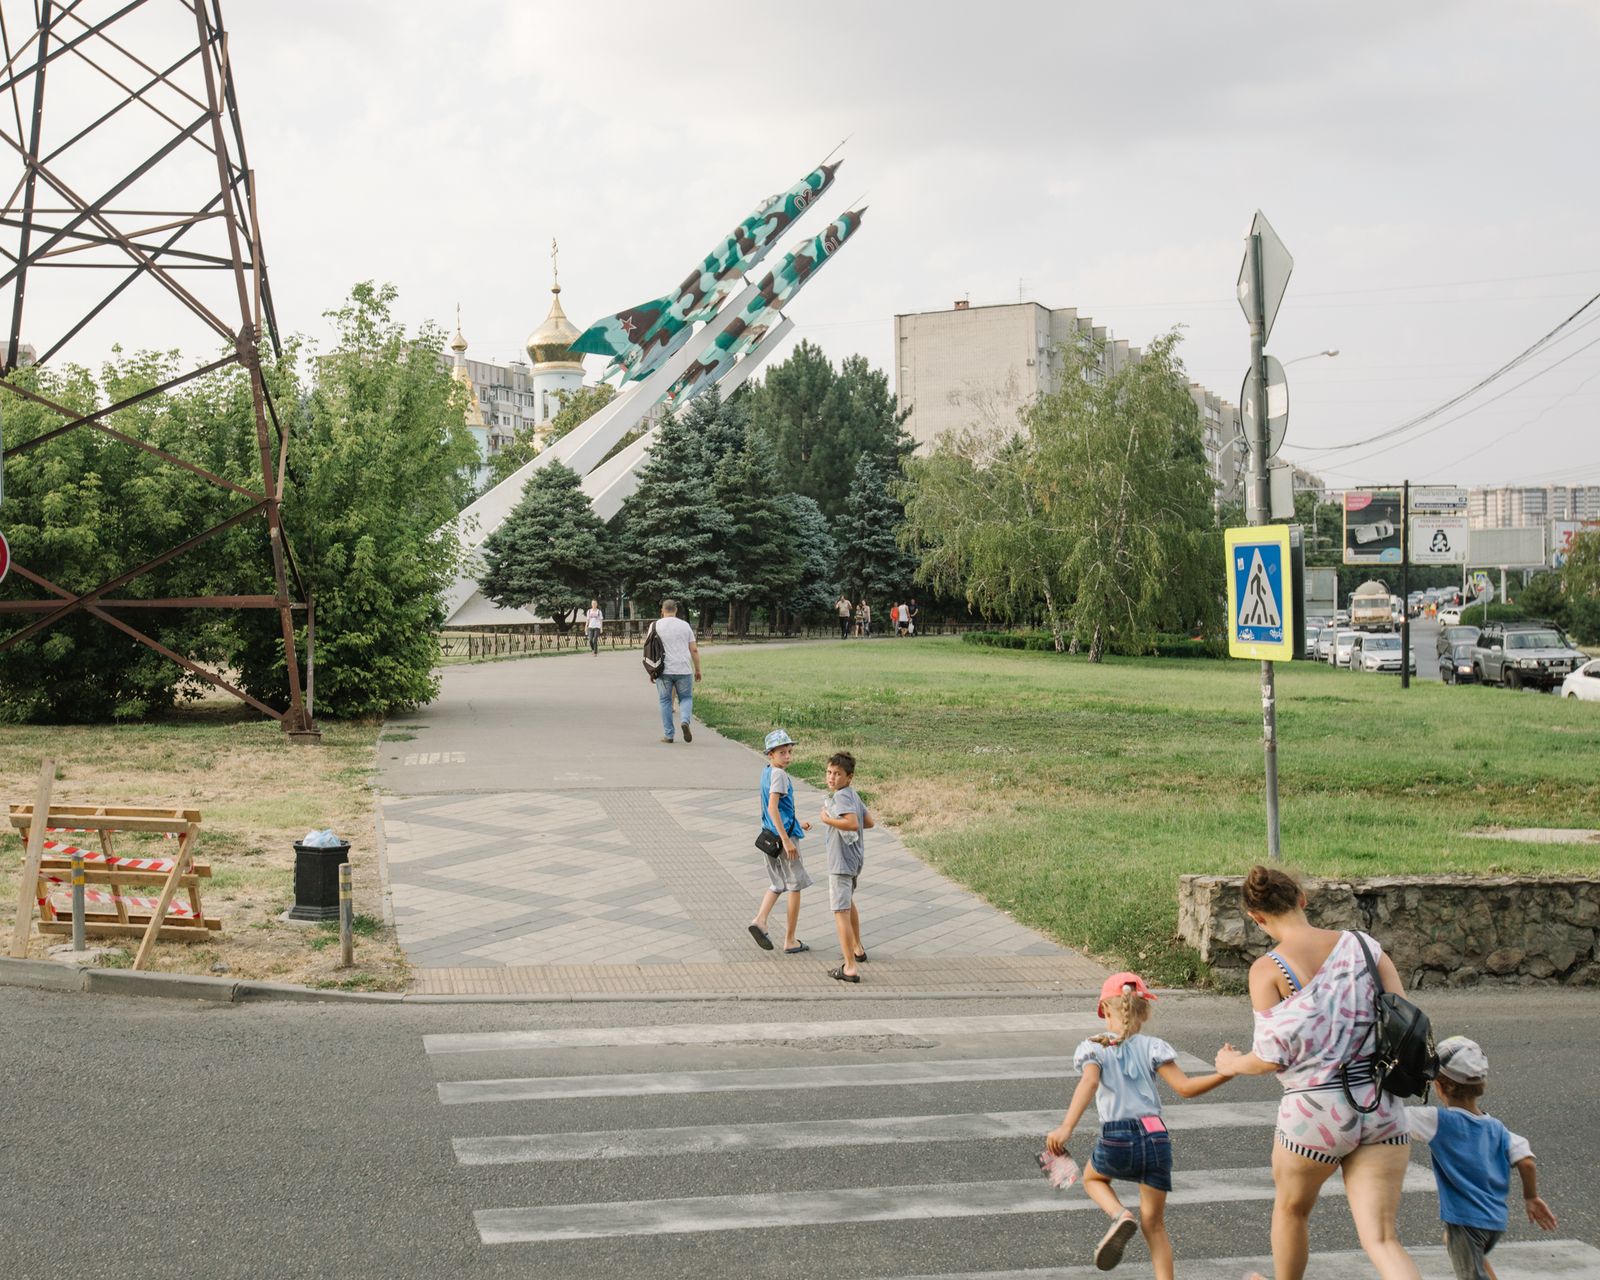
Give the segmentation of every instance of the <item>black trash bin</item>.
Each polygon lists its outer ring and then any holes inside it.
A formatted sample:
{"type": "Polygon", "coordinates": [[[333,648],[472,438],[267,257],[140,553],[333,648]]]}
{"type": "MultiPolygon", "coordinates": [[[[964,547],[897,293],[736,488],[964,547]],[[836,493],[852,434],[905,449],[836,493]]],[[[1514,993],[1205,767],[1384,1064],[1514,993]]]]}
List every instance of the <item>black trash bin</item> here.
{"type": "Polygon", "coordinates": [[[295,844],[294,904],[288,914],[288,919],[308,922],[335,921],[339,918],[339,866],[349,860],[350,843],[342,841],[336,845],[322,847],[308,846],[298,840],[295,844]]]}

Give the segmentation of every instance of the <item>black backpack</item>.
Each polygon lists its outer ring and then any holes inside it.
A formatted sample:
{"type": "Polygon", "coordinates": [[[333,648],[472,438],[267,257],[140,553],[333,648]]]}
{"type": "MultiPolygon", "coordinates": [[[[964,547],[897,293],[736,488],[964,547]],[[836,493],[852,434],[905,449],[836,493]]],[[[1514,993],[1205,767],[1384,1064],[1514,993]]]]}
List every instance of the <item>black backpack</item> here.
{"type": "Polygon", "coordinates": [[[664,645],[656,631],[656,626],[653,621],[647,630],[644,640],[642,653],[643,665],[649,680],[653,682],[660,677],[664,668],[665,658],[664,645]]]}
{"type": "Polygon", "coordinates": [[[1362,935],[1356,930],[1355,936],[1363,955],[1376,992],[1372,1055],[1362,1061],[1370,1064],[1376,1089],[1370,1106],[1361,1106],[1353,1097],[1349,1075],[1351,1064],[1343,1064],[1341,1074],[1345,1095],[1351,1106],[1364,1115],[1377,1110],[1382,1093],[1403,1097],[1421,1096],[1425,1101],[1431,1083],[1437,1075],[1439,1066],[1430,1020],[1420,1008],[1400,995],[1384,991],[1378,969],[1362,935]]]}

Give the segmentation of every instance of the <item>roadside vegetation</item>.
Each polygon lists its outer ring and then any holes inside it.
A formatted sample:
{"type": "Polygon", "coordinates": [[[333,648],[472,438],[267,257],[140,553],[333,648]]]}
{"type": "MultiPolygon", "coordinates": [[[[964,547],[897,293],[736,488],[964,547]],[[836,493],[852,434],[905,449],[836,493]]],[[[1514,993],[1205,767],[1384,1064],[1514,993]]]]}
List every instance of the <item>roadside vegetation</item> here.
{"type": "MultiPolygon", "coordinates": [[[[1254,663],[1109,657],[1099,666],[1073,656],[984,648],[941,638],[713,652],[695,706],[711,725],[752,746],[779,724],[800,742],[794,771],[820,785],[826,755],[843,747],[858,754],[861,791],[931,865],[1059,941],[1173,984],[1205,979],[1198,957],[1175,938],[1177,881],[1183,873],[1238,873],[1265,855],[1258,669],[1254,663]]],[[[1402,693],[1394,677],[1361,677],[1302,662],[1278,666],[1282,831],[1286,866],[1317,875],[1592,871],[1594,848],[1473,838],[1469,832],[1521,826],[1600,826],[1600,716],[1593,705],[1490,689],[1419,684],[1402,693]]]]}
{"type": "MultiPolygon", "coordinates": [[[[43,756],[57,762],[53,802],[141,804],[198,808],[203,818],[195,854],[214,871],[200,889],[207,914],[220,916],[224,928],[205,943],[158,943],[153,969],[368,989],[400,989],[408,973],[392,931],[383,926],[370,776],[379,729],[376,723],[325,722],[321,747],[292,745],[277,725],[222,699],[208,700],[155,721],[119,726],[0,726],[0,793],[11,803],[32,801],[43,756]],[[350,843],[357,920],[356,969],[338,970],[339,952],[324,928],[286,924],[277,918],[293,904],[293,843],[309,830],[331,827],[350,843]]],[[[6,902],[5,929],[8,944],[24,845],[7,822],[0,842],[0,901],[6,902]]],[[[160,839],[140,843],[124,836],[117,852],[161,857],[173,847],[160,839]]],[[[34,937],[31,954],[68,939],[34,937]]],[[[98,848],[94,835],[54,837],[98,848]]],[[[138,944],[121,943],[130,954],[138,944]]]]}

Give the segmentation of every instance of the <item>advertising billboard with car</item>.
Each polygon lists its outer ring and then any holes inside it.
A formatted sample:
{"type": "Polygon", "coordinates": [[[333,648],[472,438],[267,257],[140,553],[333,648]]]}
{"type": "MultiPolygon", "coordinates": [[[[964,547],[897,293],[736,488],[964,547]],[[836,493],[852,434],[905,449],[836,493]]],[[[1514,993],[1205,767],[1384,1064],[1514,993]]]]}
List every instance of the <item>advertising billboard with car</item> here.
{"type": "Polygon", "coordinates": [[[1347,491],[1344,500],[1344,543],[1343,562],[1348,565],[1400,563],[1403,516],[1401,491],[1397,489],[1368,489],[1347,491]]]}

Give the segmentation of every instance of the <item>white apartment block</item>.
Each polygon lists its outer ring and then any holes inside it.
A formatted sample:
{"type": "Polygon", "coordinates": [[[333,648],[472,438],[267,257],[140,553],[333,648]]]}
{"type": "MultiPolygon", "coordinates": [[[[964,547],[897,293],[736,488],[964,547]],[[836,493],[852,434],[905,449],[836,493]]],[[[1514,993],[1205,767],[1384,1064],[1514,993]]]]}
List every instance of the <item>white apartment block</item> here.
{"type": "Polygon", "coordinates": [[[1548,486],[1520,486],[1479,487],[1469,490],[1467,514],[1471,528],[1542,527],[1551,521],[1588,520],[1600,519],[1600,485],[1548,486]]]}
{"type": "MultiPolygon", "coordinates": [[[[959,301],[949,310],[895,316],[895,386],[899,406],[910,411],[905,427],[920,449],[928,449],[943,433],[976,427],[1016,427],[1020,412],[1042,395],[1057,391],[1066,365],[1063,353],[1085,334],[1104,345],[1100,373],[1112,373],[1139,358],[1141,352],[1072,308],[1051,309],[1033,301],[978,307],[959,301]]],[[[1238,408],[1195,383],[1189,388],[1200,413],[1207,457],[1220,502],[1238,498],[1247,455],[1233,442],[1238,432],[1238,408]]]]}

